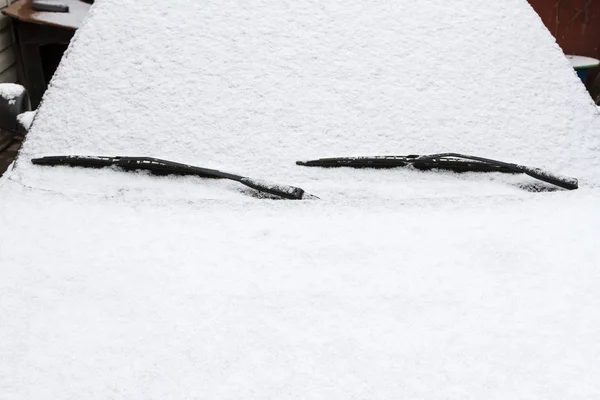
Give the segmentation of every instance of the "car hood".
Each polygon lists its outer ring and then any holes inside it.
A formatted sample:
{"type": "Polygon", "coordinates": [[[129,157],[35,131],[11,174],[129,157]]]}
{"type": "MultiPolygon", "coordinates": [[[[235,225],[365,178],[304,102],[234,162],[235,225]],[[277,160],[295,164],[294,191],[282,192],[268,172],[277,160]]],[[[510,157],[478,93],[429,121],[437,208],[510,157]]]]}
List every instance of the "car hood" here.
{"type": "Polygon", "coordinates": [[[594,195],[559,193],[529,199],[429,201],[386,202],[377,205],[274,201],[242,204],[238,201],[167,202],[126,198],[70,197],[11,185],[0,219],[2,226],[11,228],[0,231],[2,278],[0,369],[12,372],[2,385],[4,394],[30,398],[128,398],[142,395],[150,398],[239,397],[350,397],[360,392],[371,397],[391,397],[400,393],[410,397],[438,398],[440,393],[476,398],[502,393],[503,397],[543,396],[549,399],[596,393],[600,295],[599,249],[600,208],[594,195]]]}

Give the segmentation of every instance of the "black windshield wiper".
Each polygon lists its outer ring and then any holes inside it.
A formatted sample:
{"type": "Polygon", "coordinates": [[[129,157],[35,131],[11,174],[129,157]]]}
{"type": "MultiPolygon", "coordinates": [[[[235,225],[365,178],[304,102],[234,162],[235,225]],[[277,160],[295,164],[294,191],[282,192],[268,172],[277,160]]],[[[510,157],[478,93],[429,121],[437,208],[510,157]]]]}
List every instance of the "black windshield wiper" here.
{"type": "Polygon", "coordinates": [[[454,153],[439,153],[441,154],[421,155],[395,156],[355,157],[325,158],[306,161],[296,161],[297,165],[320,167],[342,167],[365,168],[390,168],[401,167],[410,165],[420,170],[439,169],[451,170],[457,172],[465,172],[469,171],[484,172],[523,173],[540,180],[566,189],[573,190],[578,188],[578,179],[557,175],[541,169],[479,157],[454,153]]]}
{"type": "Polygon", "coordinates": [[[318,197],[309,194],[299,187],[271,183],[221,171],[188,165],[150,157],[131,157],[79,156],[71,155],[67,156],[49,156],[32,159],[32,163],[38,165],[56,166],[61,165],[75,167],[98,168],[116,166],[126,171],[145,170],[158,175],[167,175],[171,174],[196,176],[205,178],[224,179],[236,181],[260,192],[266,193],[287,199],[298,200],[318,197]]]}

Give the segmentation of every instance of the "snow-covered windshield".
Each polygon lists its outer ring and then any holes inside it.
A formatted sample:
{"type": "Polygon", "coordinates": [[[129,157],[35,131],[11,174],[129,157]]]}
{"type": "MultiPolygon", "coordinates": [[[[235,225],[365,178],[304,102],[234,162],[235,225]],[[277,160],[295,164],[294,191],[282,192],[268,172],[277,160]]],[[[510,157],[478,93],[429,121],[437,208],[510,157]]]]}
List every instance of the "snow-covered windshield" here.
{"type": "Polygon", "coordinates": [[[262,1],[211,3],[176,0],[156,13],[145,2],[98,1],[70,47],[47,92],[12,176],[30,186],[62,191],[76,190],[109,194],[127,190],[146,192],[146,196],[172,196],[190,198],[224,198],[232,193],[219,182],[199,186],[193,179],[177,183],[163,179],[141,179],[124,174],[106,176],[107,171],[68,171],[35,167],[29,159],[49,155],[143,155],[290,184],[328,198],[374,197],[389,198],[517,194],[531,178],[501,174],[415,174],[410,171],[330,170],[297,167],[295,161],[344,155],[417,154],[459,152],[541,168],[559,175],[579,178],[581,188],[599,182],[600,116],[571,66],[533,11],[512,12],[523,7],[522,0],[509,0],[472,8],[432,3],[426,7],[416,2],[336,3],[262,1]]]}

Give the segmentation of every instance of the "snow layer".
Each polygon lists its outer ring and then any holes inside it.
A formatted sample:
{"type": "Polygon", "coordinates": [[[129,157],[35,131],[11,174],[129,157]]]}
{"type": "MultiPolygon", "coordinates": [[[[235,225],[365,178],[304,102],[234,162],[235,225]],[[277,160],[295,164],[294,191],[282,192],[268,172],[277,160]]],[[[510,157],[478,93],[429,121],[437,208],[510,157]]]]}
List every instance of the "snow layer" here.
{"type": "Polygon", "coordinates": [[[0,229],[0,338],[0,392],[3,399],[191,399],[202,398],[229,399],[417,398],[422,399],[587,399],[600,397],[600,312],[600,249],[600,208],[596,197],[580,192],[551,193],[526,201],[495,198],[393,202],[374,205],[371,201],[333,207],[325,202],[264,202],[241,208],[237,200],[182,203],[142,201],[124,197],[109,200],[41,193],[32,189],[5,186],[0,224],[12,230],[0,229]]]}
{"type": "MultiPolygon", "coordinates": [[[[525,0],[488,2],[467,0],[403,2],[372,1],[284,2],[277,0],[198,2],[175,0],[168,4],[103,0],[97,3],[66,55],[44,99],[36,124],[23,148],[21,162],[17,163],[18,179],[35,186],[57,180],[60,188],[71,173],[41,172],[26,161],[33,156],[58,154],[147,155],[209,167],[299,186],[329,187],[337,182],[321,170],[295,166],[295,160],[334,156],[422,154],[455,151],[540,167],[582,179],[583,186],[598,184],[600,175],[600,116],[568,61],[525,0]]],[[[364,188],[382,181],[396,193],[413,184],[411,176],[343,173],[344,177],[364,188]]],[[[460,185],[458,195],[470,185],[460,185]]]]}
{"type": "Polygon", "coordinates": [[[0,97],[1,97],[9,101],[10,104],[14,104],[14,100],[23,94],[24,90],[25,90],[23,86],[17,84],[11,83],[0,83],[0,97]]]}
{"type": "Polygon", "coordinates": [[[600,313],[600,288],[599,115],[565,57],[524,0],[482,1],[356,2],[206,1],[132,2],[97,0],[46,94],[15,168],[0,181],[0,399],[265,398],[575,399],[600,398],[600,313]],[[582,190],[532,194],[519,189],[531,179],[521,176],[300,168],[294,160],[344,155],[428,153],[458,151],[541,167],[582,178],[582,190]],[[300,186],[323,198],[319,201],[294,202],[257,199],[239,183],[64,168],[31,166],[30,157],[59,153],[156,156],[300,186]]]}
{"type": "Polygon", "coordinates": [[[26,129],[28,130],[32,127],[33,121],[37,113],[37,110],[33,110],[35,111],[30,111],[19,114],[17,117],[18,122],[26,129]]]}

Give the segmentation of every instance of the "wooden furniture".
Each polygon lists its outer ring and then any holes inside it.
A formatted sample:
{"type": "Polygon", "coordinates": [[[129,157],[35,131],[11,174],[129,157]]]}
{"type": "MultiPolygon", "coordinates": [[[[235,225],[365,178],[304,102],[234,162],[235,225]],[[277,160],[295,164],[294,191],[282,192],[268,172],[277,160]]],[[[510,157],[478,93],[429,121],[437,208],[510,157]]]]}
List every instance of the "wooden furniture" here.
{"type": "Polygon", "coordinates": [[[31,9],[31,0],[19,0],[1,11],[12,18],[18,51],[18,62],[21,82],[28,90],[33,108],[37,108],[62,55],[77,28],[81,25],[91,5],[80,0],[63,0],[69,7],[69,13],[39,12],[31,9]]]}

